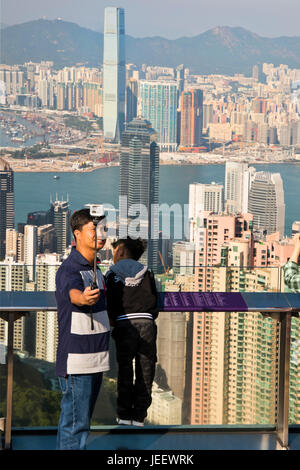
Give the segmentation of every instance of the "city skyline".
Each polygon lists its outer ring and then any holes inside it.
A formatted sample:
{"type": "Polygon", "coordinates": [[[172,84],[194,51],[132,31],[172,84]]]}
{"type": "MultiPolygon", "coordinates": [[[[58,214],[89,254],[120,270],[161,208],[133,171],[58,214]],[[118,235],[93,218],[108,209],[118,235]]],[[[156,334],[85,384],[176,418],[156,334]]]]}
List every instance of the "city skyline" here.
{"type": "MultiPolygon", "coordinates": [[[[29,148],[10,153],[9,161],[0,159],[0,179],[5,182],[0,189],[0,201],[7,202],[7,175],[11,173],[10,208],[16,188],[28,197],[18,178],[13,180],[15,160],[18,171],[43,156],[52,171],[56,161],[62,173],[51,178],[59,186],[60,175],[65,192],[70,194],[68,184],[76,186],[74,210],[84,205],[84,198],[107,205],[116,218],[112,223],[115,235],[111,235],[108,216],[108,244],[99,254],[99,267],[104,272],[113,262],[111,241],[128,235],[148,239],[148,249],[139,260],[154,271],[158,292],[188,292],[191,298],[193,293],[258,292],[286,292],[282,267],[292,256],[293,239],[285,234],[285,203],[283,179],[277,171],[266,172],[248,165],[272,160],[280,153],[294,163],[293,175],[298,170],[300,143],[300,107],[292,100],[292,84],[300,80],[300,69],[264,63],[253,67],[252,76],[234,75],[229,79],[221,75],[195,75],[183,64],[173,67],[126,64],[121,36],[124,32],[124,9],[108,7],[106,12],[103,68],[88,68],[81,64],[56,70],[51,61],[37,63],[27,62],[19,66],[0,65],[0,77],[7,91],[0,116],[1,134],[8,133],[15,142],[26,142],[27,122],[32,126],[31,133],[43,137],[34,154],[29,148]],[[214,150],[225,167],[222,181],[216,167],[209,181],[204,181],[205,165],[197,174],[196,167],[185,168],[189,161],[210,165],[214,150]],[[73,173],[68,183],[67,172],[79,171],[83,168],[97,169],[93,188],[80,173],[80,179],[73,173]],[[124,132],[118,122],[118,105],[133,120],[126,123],[124,132]],[[160,162],[165,153],[168,173],[162,182],[160,162]],[[164,227],[164,222],[173,215],[173,234],[164,227]],[[106,134],[106,117],[113,121],[111,135],[106,134]],[[119,158],[120,170],[114,175],[108,167],[112,162],[115,167],[119,158]],[[180,164],[180,178],[175,181],[173,164],[180,164]],[[159,197],[167,184],[172,197],[159,197]],[[119,94],[119,65],[124,87],[119,94]],[[105,137],[117,140],[121,137],[120,145],[105,141],[105,137]],[[114,102],[114,107],[106,107],[106,101],[114,102]],[[185,225],[190,227],[188,235],[183,229],[185,225]],[[179,237],[174,233],[181,224],[179,237]]],[[[158,424],[274,424],[277,416],[279,329],[277,323],[257,312],[173,312],[158,317],[157,363],[150,422],[158,424]]],[[[47,212],[38,207],[42,195],[50,189],[50,179],[37,187],[44,177],[40,172],[38,181],[30,184],[36,208],[27,214],[27,224],[20,223],[15,231],[12,220],[6,224],[5,256],[0,257],[0,291],[55,291],[55,273],[72,248],[69,228],[72,199],[51,201],[47,212]]],[[[51,366],[56,361],[57,327],[55,313],[39,312],[30,319],[21,318],[16,323],[14,345],[25,357],[43,360],[51,366]]],[[[300,367],[298,362],[292,366],[291,387],[291,413],[297,415],[300,401],[297,379],[300,367]]],[[[112,369],[108,375],[111,395],[116,382],[114,358],[112,353],[112,369]]],[[[7,344],[8,328],[0,318],[0,343],[7,344]]],[[[300,231],[298,211],[290,227],[293,235],[300,231]]],[[[291,328],[292,337],[298,335],[300,325],[298,319],[291,328]]],[[[55,377],[46,386],[55,391],[55,377]]],[[[299,184],[294,180],[295,194],[299,184]]],[[[294,207],[296,198],[288,202],[294,207]]]]}
{"type": "Polygon", "coordinates": [[[64,3],[54,0],[50,3],[33,0],[28,0],[25,5],[19,0],[4,0],[2,6],[2,23],[10,25],[16,24],[44,17],[51,20],[60,17],[67,21],[71,21],[96,31],[103,31],[103,7],[112,6],[125,8],[128,14],[128,19],[126,25],[126,30],[135,37],[160,36],[174,39],[184,36],[190,37],[219,26],[238,26],[243,27],[265,37],[286,36],[295,36],[299,35],[298,19],[300,15],[300,6],[297,0],[280,1],[275,4],[270,0],[254,0],[248,5],[242,4],[237,0],[231,0],[225,4],[219,0],[213,0],[208,4],[204,5],[194,0],[186,0],[183,9],[181,0],[164,0],[163,2],[155,0],[150,4],[142,3],[137,0],[121,0],[117,3],[109,0],[105,1],[88,0],[83,4],[77,0],[72,0],[64,3]],[[267,16],[271,21],[265,22],[267,16]],[[156,11],[160,11],[160,15],[156,15],[156,11]],[[147,21],[140,20],[147,17],[147,21]],[[90,14],[91,9],[95,14],[90,14]]]}

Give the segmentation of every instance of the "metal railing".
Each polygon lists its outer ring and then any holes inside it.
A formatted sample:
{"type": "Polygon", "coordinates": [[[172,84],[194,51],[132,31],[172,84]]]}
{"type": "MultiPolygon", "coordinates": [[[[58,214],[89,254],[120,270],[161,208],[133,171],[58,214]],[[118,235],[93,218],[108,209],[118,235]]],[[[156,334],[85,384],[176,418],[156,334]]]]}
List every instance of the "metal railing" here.
{"type": "MultiPolygon", "coordinates": [[[[261,293],[243,292],[164,292],[159,294],[159,308],[161,312],[246,312],[259,312],[280,322],[279,382],[278,391],[278,411],[276,429],[278,443],[281,448],[288,448],[289,442],[289,401],[290,367],[291,325],[292,315],[298,316],[300,309],[300,294],[272,292],[261,293]]],[[[53,311],[57,310],[54,292],[0,292],[0,317],[8,322],[7,349],[7,388],[5,424],[4,428],[5,436],[4,449],[10,449],[12,444],[13,382],[13,356],[14,322],[27,312],[48,311],[53,311]]]]}

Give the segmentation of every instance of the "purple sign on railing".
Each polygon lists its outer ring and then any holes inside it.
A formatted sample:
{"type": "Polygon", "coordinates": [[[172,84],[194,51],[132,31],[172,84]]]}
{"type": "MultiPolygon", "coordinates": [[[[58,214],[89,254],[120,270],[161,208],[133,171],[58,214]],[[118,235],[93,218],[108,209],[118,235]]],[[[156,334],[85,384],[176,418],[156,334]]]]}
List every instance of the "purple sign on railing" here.
{"type": "Polygon", "coordinates": [[[246,304],[241,294],[239,293],[205,292],[166,292],[160,295],[159,300],[160,308],[164,311],[228,311],[226,312],[235,311],[247,311],[248,309],[246,304]]]}

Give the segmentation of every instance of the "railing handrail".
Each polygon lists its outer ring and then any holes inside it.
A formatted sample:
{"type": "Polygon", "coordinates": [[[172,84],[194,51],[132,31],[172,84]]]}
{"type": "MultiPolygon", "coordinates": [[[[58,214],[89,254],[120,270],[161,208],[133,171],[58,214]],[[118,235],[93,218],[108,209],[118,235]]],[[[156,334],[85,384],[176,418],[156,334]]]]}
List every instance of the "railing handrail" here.
{"type": "MultiPolygon", "coordinates": [[[[168,291],[168,292],[158,292],[158,306],[160,311],[179,311],[238,312],[288,312],[295,313],[300,311],[300,293],[281,292],[194,292],[168,291]]],[[[41,291],[37,292],[19,291],[4,291],[0,293],[0,312],[13,312],[48,311],[57,310],[56,300],[54,291],[41,291]]]]}
{"type": "MultiPolygon", "coordinates": [[[[300,311],[300,294],[277,292],[258,293],[252,292],[163,292],[158,295],[159,310],[167,312],[178,311],[201,312],[241,312],[257,312],[266,313],[272,318],[280,322],[279,395],[278,405],[277,436],[279,442],[282,447],[287,448],[288,444],[289,383],[291,329],[291,316],[300,311]],[[265,302],[257,304],[258,300],[265,302]]],[[[5,319],[8,323],[7,362],[8,366],[7,389],[7,406],[5,428],[5,448],[11,448],[12,402],[13,382],[13,343],[14,321],[19,317],[15,314],[36,311],[57,311],[55,292],[51,291],[35,292],[17,292],[0,292],[0,318],[5,319]]]]}

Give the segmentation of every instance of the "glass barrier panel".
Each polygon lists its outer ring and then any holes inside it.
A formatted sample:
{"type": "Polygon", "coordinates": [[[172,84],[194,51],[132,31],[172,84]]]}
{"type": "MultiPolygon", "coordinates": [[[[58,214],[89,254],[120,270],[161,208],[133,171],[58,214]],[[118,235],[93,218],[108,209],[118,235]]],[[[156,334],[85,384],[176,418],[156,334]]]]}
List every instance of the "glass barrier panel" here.
{"type": "MultiPolygon", "coordinates": [[[[147,423],[160,425],[245,424],[275,424],[278,410],[279,336],[279,323],[271,318],[256,312],[160,312],[157,321],[157,361],[152,393],[152,404],[148,410],[147,423]]],[[[57,312],[39,311],[28,313],[14,323],[14,373],[13,426],[56,426],[59,418],[61,393],[55,371],[56,352],[58,339],[57,312]]],[[[163,292],[186,291],[199,291],[199,283],[205,281],[203,291],[230,292],[281,292],[283,288],[281,269],[260,267],[251,269],[242,267],[208,266],[199,268],[198,278],[192,273],[166,273],[156,276],[158,290],[163,292]]],[[[92,425],[114,425],[116,421],[117,364],[114,340],[110,340],[110,371],[105,373],[103,382],[92,420],[92,425]]],[[[299,341],[299,319],[293,318],[292,322],[290,404],[290,423],[300,423],[300,400],[298,359],[299,341]]],[[[5,416],[5,364],[1,364],[1,413],[5,416]]],[[[55,290],[55,283],[51,289],[45,281],[35,290],[55,290]]],[[[5,321],[0,319],[0,327],[3,332],[1,339],[5,346],[5,321]]],[[[55,274],[58,266],[50,266],[52,270],[49,279],[55,274]]]]}

